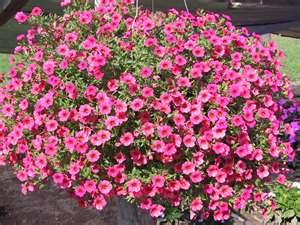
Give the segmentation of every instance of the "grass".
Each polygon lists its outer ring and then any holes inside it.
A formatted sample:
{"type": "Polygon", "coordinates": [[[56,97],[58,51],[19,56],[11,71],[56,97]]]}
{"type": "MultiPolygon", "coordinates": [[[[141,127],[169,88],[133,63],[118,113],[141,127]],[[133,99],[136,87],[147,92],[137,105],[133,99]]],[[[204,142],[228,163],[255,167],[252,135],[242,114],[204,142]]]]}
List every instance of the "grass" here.
{"type": "MultiPolygon", "coordinates": [[[[272,37],[276,42],[277,43],[279,48],[283,50],[286,56],[286,58],[284,62],[283,61],[284,66],[282,70],[283,72],[289,76],[293,82],[300,82],[300,39],[296,39],[287,37],[284,37],[276,35],[272,35],[272,37]]],[[[9,66],[8,63],[8,56],[4,54],[0,54],[0,74],[1,72],[5,72],[7,71],[9,66]]]]}
{"type": "Polygon", "coordinates": [[[4,72],[8,71],[9,65],[8,60],[9,62],[9,58],[8,55],[4,54],[0,54],[0,73],[4,73],[4,72]]]}
{"type": "Polygon", "coordinates": [[[272,38],[274,38],[275,42],[277,43],[278,47],[284,51],[286,57],[285,61],[283,61],[284,66],[282,70],[283,72],[289,76],[290,76],[291,80],[295,82],[300,82],[300,39],[298,39],[273,35],[272,38]]]}

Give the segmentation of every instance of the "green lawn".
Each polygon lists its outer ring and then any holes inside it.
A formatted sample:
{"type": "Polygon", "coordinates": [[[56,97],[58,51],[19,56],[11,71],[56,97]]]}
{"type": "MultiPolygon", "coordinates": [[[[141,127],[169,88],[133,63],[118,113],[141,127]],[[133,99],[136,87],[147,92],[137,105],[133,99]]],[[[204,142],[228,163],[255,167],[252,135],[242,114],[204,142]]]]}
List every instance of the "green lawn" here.
{"type": "MultiPolygon", "coordinates": [[[[279,48],[283,50],[286,56],[286,58],[284,62],[283,72],[287,74],[287,75],[291,77],[292,81],[295,81],[300,82],[300,39],[295,39],[286,37],[282,37],[277,35],[272,35],[272,38],[274,38],[279,48]]],[[[8,70],[8,56],[3,54],[0,54],[0,72],[4,72],[8,70]]]]}
{"type": "Polygon", "coordinates": [[[284,66],[282,71],[291,77],[292,81],[295,81],[300,82],[300,39],[296,39],[287,37],[283,37],[275,35],[272,35],[272,38],[274,38],[279,48],[283,50],[285,54],[286,58],[283,62],[284,66]]]}
{"type": "Polygon", "coordinates": [[[2,54],[0,54],[0,74],[1,72],[5,72],[7,71],[9,67],[9,62],[8,64],[9,58],[8,60],[8,55],[2,54]]]}

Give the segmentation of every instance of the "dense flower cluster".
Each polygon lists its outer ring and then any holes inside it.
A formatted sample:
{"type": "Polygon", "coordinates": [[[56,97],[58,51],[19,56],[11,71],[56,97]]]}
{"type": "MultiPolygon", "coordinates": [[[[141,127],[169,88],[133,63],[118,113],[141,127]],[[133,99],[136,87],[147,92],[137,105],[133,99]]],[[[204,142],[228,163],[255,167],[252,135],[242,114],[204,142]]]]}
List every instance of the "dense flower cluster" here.
{"type": "Polygon", "coordinates": [[[18,36],[19,43],[11,60],[14,65],[7,75],[5,84],[0,90],[1,113],[0,132],[0,164],[10,164],[15,166],[17,177],[22,183],[22,192],[33,191],[36,187],[50,179],[61,188],[67,190],[85,206],[89,204],[101,211],[112,196],[120,196],[148,211],[154,217],[173,215],[177,212],[188,211],[193,219],[213,217],[217,221],[228,220],[232,209],[240,209],[257,204],[263,204],[268,195],[266,185],[273,182],[285,183],[285,159],[295,157],[291,143],[280,138],[280,133],[292,134],[291,125],[283,123],[281,109],[277,99],[293,97],[288,79],[280,72],[280,58],[283,54],[272,41],[266,46],[258,35],[248,33],[247,29],[236,30],[228,18],[216,14],[200,12],[194,14],[172,10],[167,13],[151,13],[146,10],[139,10],[139,15],[135,15],[133,0],[102,0],[98,8],[94,9],[83,1],[63,0],[60,5],[66,7],[64,16],[41,16],[42,10],[35,7],[29,16],[21,12],[15,16],[19,23],[30,22],[33,26],[26,34],[18,36]]]}
{"type": "Polygon", "coordinates": [[[292,101],[288,101],[285,99],[281,99],[279,102],[279,104],[282,108],[282,114],[281,119],[288,123],[288,124],[285,129],[287,129],[286,134],[288,134],[289,140],[291,143],[295,143],[299,148],[300,143],[296,143],[299,141],[298,138],[300,131],[300,106],[298,102],[296,100],[292,101]]]}

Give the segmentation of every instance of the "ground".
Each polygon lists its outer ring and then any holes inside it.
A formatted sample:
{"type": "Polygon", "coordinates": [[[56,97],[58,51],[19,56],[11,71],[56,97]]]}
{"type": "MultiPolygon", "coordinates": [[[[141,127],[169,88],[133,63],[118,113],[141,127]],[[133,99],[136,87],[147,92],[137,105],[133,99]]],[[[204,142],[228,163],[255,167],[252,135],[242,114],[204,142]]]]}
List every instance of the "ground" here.
{"type": "Polygon", "coordinates": [[[300,39],[296,39],[287,37],[283,37],[274,35],[271,37],[274,38],[279,48],[283,50],[285,54],[286,58],[283,62],[284,66],[283,68],[283,72],[290,76],[292,81],[299,83],[300,83],[300,39]]]}

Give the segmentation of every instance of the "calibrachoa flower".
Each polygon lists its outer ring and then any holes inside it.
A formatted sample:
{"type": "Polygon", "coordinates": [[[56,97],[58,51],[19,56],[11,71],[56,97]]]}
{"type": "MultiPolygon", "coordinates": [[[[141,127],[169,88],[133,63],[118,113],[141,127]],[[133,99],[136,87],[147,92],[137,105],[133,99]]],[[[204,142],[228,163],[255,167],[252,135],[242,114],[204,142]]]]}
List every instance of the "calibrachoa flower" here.
{"type": "Polygon", "coordinates": [[[0,88],[0,165],[11,164],[16,170],[16,175],[22,184],[22,192],[32,191],[40,184],[50,179],[59,187],[68,191],[84,205],[90,205],[99,210],[104,208],[111,197],[118,196],[128,199],[147,211],[154,217],[162,217],[172,212],[191,212],[191,219],[212,219],[222,221],[229,219],[231,208],[236,210],[256,205],[267,207],[268,188],[270,184],[284,184],[287,173],[286,160],[293,160],[295,154],[291,144],[296,138],[295,131],[299,131],[299,122],[288,120],[288,111],[299,110],[296,106],[287,110],[284,101],[293,99],[289,80],[280,70],[281,51],[276,48],[275,43],[264,44],[258,35],[249,33],[246,29],[236,29],[228,18],[217,14],[200,12],[194,14],[172,10],[165,14],[139,10],[139,16],[135,16],[134,1],[102,0],[96,10],[79,0],[63,0],[60,5],[66,8],[66,15],[43,18],[41,8],[34,8],[29,15],[21,12],[15,16],[19,23],[29,22],[32,26],[25,36],[20,34],[11,67],[6,76],[7,80],[0,88]]]}

